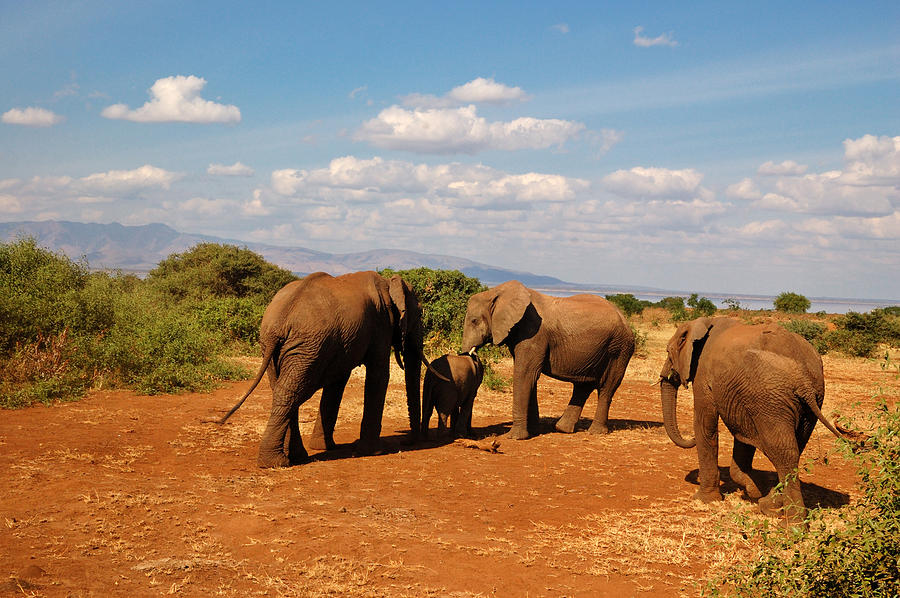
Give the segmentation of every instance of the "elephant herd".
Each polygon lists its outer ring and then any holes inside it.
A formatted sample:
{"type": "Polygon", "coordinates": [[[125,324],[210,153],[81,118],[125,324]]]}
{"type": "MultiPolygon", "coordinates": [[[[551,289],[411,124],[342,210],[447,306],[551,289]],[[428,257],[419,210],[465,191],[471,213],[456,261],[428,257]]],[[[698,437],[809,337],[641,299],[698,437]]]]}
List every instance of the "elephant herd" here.
{"type": "MultiPolygon", "coordinates": [[[[488,343],[507,346],[514,359],[511,439],[524,439],[536,433],[539,417],[536,385],[541,374],[573,384],[572,396],[555,429],[571,434],[589,396],[596,388],[598,399],[590,433],[607,434],[609,407],[634,351],[634,334],[617,307],[601,297],[586,294],[563,298],[547,296],[513,280],[472,296],[467,305],[460,354],[443,356],[430,363],[424,355],[422,311],[413,289],[397,274],[388,280],[374,272],[358,272],[335,277],[319,272],[284,286],[266,308],[259,331],[263,360],[250,389],[218,423],[225,423],[267,374],[272,391],[271,412],[259,446],[259,467],[282,467],[302,463],[309,458],[299,433],[298,410],[317,390],[322,390],[317,421],[306,446],[316,449],[334,449],[333,434],[344,389],[355,366],[365,365],[363,412],[356,452],[370,455],[378,450],[391,353],[404,371],[411,441],[427,437],[432,409],[437,408],[440,429],[449,425],[453,433],[466,436],[471,430],[472,405],[484,371],[475,350],[488,343]],[[427,367],[420,401],[420,362],[427,367]]],[[[776,325],[746,325],[733,318],[701,318],[680,325],[668,343],[659,383],[665,431],[677,446],[698,449],[700,488],[694,497],[706,502],[720,499],[718,459],[718,420],[722,420],[735,439],[729,475],[766,514],[781,515],[790,520],[803,519],[805,509],[796,472],[801,454],[818,420],[837,436],[842,434],[823,416],[824,380],[821,357],[805,339],[776,325]],[[774,465],[785,491],[763,497],[750,475],[755,450],[760,449],[774,465]],[[692,383],[694,395],[694,438],[686,441],[679,432],[676,416],[677,388],[692,383]]]]}

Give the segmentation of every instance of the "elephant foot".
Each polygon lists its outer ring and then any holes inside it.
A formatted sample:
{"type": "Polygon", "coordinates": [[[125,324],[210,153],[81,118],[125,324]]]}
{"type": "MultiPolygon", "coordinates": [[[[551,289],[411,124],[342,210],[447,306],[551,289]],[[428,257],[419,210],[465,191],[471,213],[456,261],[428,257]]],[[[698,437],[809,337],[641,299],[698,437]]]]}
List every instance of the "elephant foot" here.
{"type": "Polygon", "coordinates": [[[356,456],[374,456],[372,455],[380,454],[381,450],[380,442],[371,443],[371,442],[364,443],[358,440],[353,447],[353,451],[356,456]]]}
{"type": "Polygon", "coordinates": [[[507,438],[515,440],[522,440],[526,439],[530,437],[529,431],[525,428],[513,426],[510,430],[506,435],[507,438]]]}
{"type": "Polygon", "coordinates": [[[263,469],[270,468],[277,468],[290,467],[292,463],[288,456],[283,453],[276,452],[272,454],[260,454],[258,457],[258,466],[263,469]]]}
{"type": "Polygon", "coordinates": [[[806,525],[805,519],[807,514],[806,506],[792,503],[786,503],[782,495],[778,495],[773,498],[771,494],[761,498],[758,502],[759,509],[764,515],[781,519],[786,526],[802,526],[806,525]]]}
{"type": "Polygon", "coordinates": [[[560,432],[570,434],[574,432],[575,422],[569,420],[562,416],[555,424],[555,429],[560,432]]]}
{"type": "Polygon", "coordinates": [[[732,464],[729,470],[729,473],[732,480],[736,484],[744,488],[744,490],[748,498],[752,500],[757,500],[762,497],[762,493],[757,486],[748,473],[741,471],[736,465],[732,464]]]}
{"type": "Polygon", "coordinates": [[[591,425],[587,431],[592,434],[604,435],[609,433],[609,429],[607,425],[599,422],[595,420],[591,425]]]}
{"type": "Polygon", "coordinates": [[[723,495],[719,489],[708,490],[700,489],[693,496],[693,498],[707,504],[722,501],[723,499],[723,495]]]}

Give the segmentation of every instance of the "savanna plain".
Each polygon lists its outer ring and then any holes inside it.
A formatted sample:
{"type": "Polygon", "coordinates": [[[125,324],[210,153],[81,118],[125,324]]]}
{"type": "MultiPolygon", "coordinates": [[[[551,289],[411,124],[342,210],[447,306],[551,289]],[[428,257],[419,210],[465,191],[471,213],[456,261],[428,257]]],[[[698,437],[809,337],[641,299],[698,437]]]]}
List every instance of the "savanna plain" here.
{"type": "MultiPolygon", "coordinates": [[[[586,417],[571,435],[554,432],[553,423],[568,402],[571,386],[542,376],[538,387],[542,432],[527,441],[511,441],[502,436],[511,424],[512,391],[481,388],[475,402],[472,440],[437,438],[411,445],[405,443],[408,427],[402,372],[393,364],[383,423],[381,455],[355,457],[351,444],[358,437],[365,369],[356,369],[344,397],[336,430],[337,451],[311,452],[311,462],[287,469],[261,470],[255,465],[258,441],[267,419],[271,395],[265,381],[226,426],[203,423],[202,419],[223,413],[250,383],[232,381],[210,392],[145,396],[122,390],[93,390],[82,401],[1,412],[0,430],[0,594],[33,596],[184,595],[210,596],[693,596],[709,590],[710,580],[759,548],[744,527],[765,519],[728,477],[732,437],[721,427],[719,460],[726,500],[708,506],[691,499],[697,485],[696,451],[674,447],[663,430],[657,380],[674,324],[662,309],[649,309],[630,320],[647,342],[633,359],[610,408],[610,435],[589,435],[586,417]]],[[[826,380],[825,415],[864,425],[867,414],[883,401],[893,406],[900,395],[897,351],[871,359],[831,353],[823,356],[826,380]]],[[[856,468],[839,454],[836,440],[820,423],[800,460],[806,506],[840,512],[860,497],[856,468]]],[[[691,393],[683,390],[679,397],[679,420],[687,433],[692,417],[691,393]]],[[[301,432],[312,431],[319,396],[301,406],[301,432]]],[[[764,486],[778,482],[770,463],[759,454],[754,465],[764,486]]],[[[737,312],[750,322],[777,318],[776,313],[737,312]]],[[[511,358],[493,364],[500,376],[512,376],[511,358]]],[[[242,365],[254,371],[259,361],[244,356],[242,365]]],[[[583,413],[593,414],[595,395],[583,413]]]]}

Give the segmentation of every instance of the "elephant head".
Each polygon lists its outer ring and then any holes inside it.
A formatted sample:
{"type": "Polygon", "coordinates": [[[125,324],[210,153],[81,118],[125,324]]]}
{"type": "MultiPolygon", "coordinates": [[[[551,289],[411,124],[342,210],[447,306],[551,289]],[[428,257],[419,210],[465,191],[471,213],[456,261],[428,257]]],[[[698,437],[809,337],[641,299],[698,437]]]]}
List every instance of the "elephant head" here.
{"type": "Polygon", "coordinates": [[[422,318],[422,311],[415,294],[406,282],[398,275],[393,275],[389,281],[389,295],[395,311],[394,333],[392,343],[397,364],[404,370],[408,410],[412,437],[416,438],[418,434],[420,415],[420,379],[421,371],[419,361],[429,364],[423,353],[424,328],[422,318]]]}
{"type": "Polygon", "coordinates": [[[678,386],[682,385],[686,387],[694,378],[699,357],[713,324],[711,318],[700,318],[680,325],[667,345],[667,358],[660,374],[661,399],[665,429],[670,439],[678,446],[684,448],[692,448],[697,445],[695,439],[685,440],[679,432],[676,413],[678,386]]]}
{"type": "Polygon", "coordinates": [[[473,295],[469,300],[466,313],[462,341],[462,352],[467,353],[489,342],[498,346],[507,341],[512,328],[524,318],[531,303],[531,298],[527,288],[519,281],[508,281],[492,289],[473,295]]]}

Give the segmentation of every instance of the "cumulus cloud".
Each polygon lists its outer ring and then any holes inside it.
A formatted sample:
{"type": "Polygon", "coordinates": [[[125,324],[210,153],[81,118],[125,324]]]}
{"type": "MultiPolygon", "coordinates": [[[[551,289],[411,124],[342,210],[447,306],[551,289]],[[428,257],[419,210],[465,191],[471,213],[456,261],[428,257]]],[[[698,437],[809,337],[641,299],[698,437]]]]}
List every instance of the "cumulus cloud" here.
{"type": "Polygon", "coordinates": [[[310,198],[341,199],[348,201],[396,201],[397,196],[412,194],[440,203],[478,207],[491,206],[506,209],[517,205],[541,202],[566,202],[575,198],[576,194],[589,186],[587,181],[558,175],[538,173],[511,174],[481,165],[451,164],[428,165],[380,158],[364,159],[347,156],[332,160],[328,167],[309,171],[290,169],[273,171],[271,178],[271,189],[280,195],[310,198]]]}
{"type": "Polygon", "coordinates": [[[647,167],[635,167],[629,170],[618,170],[604,177],[602,181],[606,188],[619,195],[629,197],[692,197],[699,194],[708,195],[708,190],[699,186],[704,176],[694,169],[672,170],[663,168],[647,167]]]}
{"type": "Polygon", "coordinates": [[[64,121],[63,117],[49,110],[36,107],[27,107],[23,109],[17,108],[11,109],[3,114],[0,118],[5,123],[25,126],[40,127],[49,127],[64,121]]]}
{"type": "Polygon", "coordinates": [[[232,165],[228,166],[220,164],[210,164],[206,172],[211,175],[228,176],[237,176],[246,177],[253,176],[255,173],[254,169],[245,165],[238,161],[232,165]]]}
{"type": "Polygon", "coordinates": [[[799,164],[792,160],[786,160],[779,164],[769,161],[762,164],[758,169],[757,174],[765,176],[798,176],[804,174],[808,166],[799,164]]]}
{"type": "Polygon", "coordinates": [[[762,194],[753,181],[749,178],[745,178],[739,182],[728,186],[726,189],[726,195],[734,198],[746,200],[756,200],[761,198],[762,194]]]}
{"type": "Polygon", "coordinates": [[[405,109],[399,106],[393,106],[384,110],[375,118],[364,123],[354,136],[356,141],[364,141],[381,148],[439,154],[461,153],[472,154],[488,150],[506,150],[541,149],[553,146],[559,146],[578,135],[584,128],[583,124],[566,120],[523,117],[507,122],[490,122],[479,116],[474,104],[454,109],[405,109]]]}
{"type": "Polygon", "coordinates": [[[500,105],[526,101],[531,97],[520,88],[508,86],[497,82],[492,78],[480,77],[456,87],[443,96],[415,93],[401,97],[402,105],[418,108],[449,108],[469,104],[477,104],[482,103],[500,105]]]}
{"type": "Polygon", "coordinates": [[[884,136],[865,135],[857,140],[847,139],[843,142],[847,164],[843,178],[848,184],[892,185],[900,184],[900,136],[890,137],[884,136]]]}
{"type": "Polygon", "coordinates": [[[103,173],[92,174],[76,180],[74,184],[78,189],[106,193],[126,194],[148,188],[157,187],[167,190],[173,182],[179,179],[182,175],[149,165],[145,165],[133,170],[113,170],[103,173]]]}
{"type": "Polygon", "coordinates": [[[200,94],[207,82],[204,78],[193,76],[173,76],[157,80],[149,90],[151,99],[139,108],[132,110],[125,104],[115,104],[107,107],[100,114],[106,118],[150,123],[166,122],[207,123],[235,123],[241,120],[240,110],[235,105],[226,105],[203,99],[200,94]]]}
{"type": "Polygon", "coordinates": [[[642,34],[644,30],[644,26],[638,26],[633,29],[634,35],[633,44],[640,47],[665,46],[674,47],[678,45],[678,42],[674,40],[671,33],[665,33],[653,38],[646,37],[642,34]]]}

